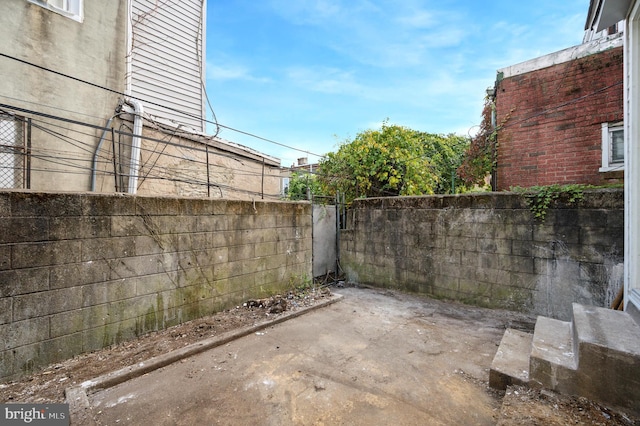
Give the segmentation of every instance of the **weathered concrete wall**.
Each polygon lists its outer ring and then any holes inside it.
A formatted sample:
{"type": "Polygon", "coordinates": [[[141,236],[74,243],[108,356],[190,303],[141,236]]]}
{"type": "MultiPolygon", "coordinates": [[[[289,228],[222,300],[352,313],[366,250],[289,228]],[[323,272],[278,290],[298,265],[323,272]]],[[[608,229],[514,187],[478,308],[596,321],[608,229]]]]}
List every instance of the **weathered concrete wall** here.
{"type": "Polygon", "coordinates": [[[544,222],[534,220],[524,198],[516,194],[498,193],[475,195],[387,198],[355,200],[348,215],[348,229],[341,232],[341,265],[350,280],[364,284],[396,288],[493,308],[503,308],[568,320],[572,302],[598,306],[608,306],[622,284],[624,204],[623,190],[600,190],[583,194],[585,198],[575,205],[558,203],[550,209],[544,222]]]}
{"type": "Polygon", "coordinates": [[[96,350],[151,331],[161,329],[233,306],[248,298],[261,297],[282,291],[311,278],[311,207],[308,203],[253,202],[194,199],[140,197],[113,195],[0,192],[0,312],[0,380],[6,380],[45,365],[85,352],[96,350]]]}
{"type": "MultiPolygon", "coordinates": [[[[243,146],[219,139],[173,129],[162,128],[150,120],[145,120],[141,145],[140,167],[137,194],[151,196],[203,197],[246,200],[258,199],[277,200],[281,199],[282,171],[279,160],[262,154],[243,146]],[[209,191],[206,183],[210,184],[209,191]]],[[[113,153],[114,144],[109,142],[103,144],[99,154],[101,159],[96,177],[96,192],[115,192],[113,153]]],[[[123,174],[119,191],[126,191],[128,187],[131,139],[130,135],[118,135],[118,140],[122,143],[121,150],[116,143],[116,162],[123,174]]],[[[121,122],[132,127],[132,122],[124,120],[121,122]]]]}

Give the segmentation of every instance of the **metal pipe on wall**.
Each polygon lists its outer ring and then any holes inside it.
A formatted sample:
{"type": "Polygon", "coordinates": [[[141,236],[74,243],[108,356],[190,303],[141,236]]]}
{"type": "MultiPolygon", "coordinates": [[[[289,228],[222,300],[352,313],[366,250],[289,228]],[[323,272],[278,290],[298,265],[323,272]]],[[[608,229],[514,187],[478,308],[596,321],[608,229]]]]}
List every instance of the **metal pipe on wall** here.
{"type": "Polygon", "coordinates": [[[110,128],[114,115],[108,119],[108,120],[103,130],[103,132],[93,156],[92,170],[91,179],[90,191],[94,192],[96,185],[97,163],[98,159],[98,155],[102,145],[106,137],[109,128],[110,128]]]}
{"type": "Polygon", "coordinates": [[[128,190],[126,191],[130,194],[136,194],[140,164],[141,138],[143,127],[143,107],[141,102],[131,98],[128,102],[134,107],[134,122],[132,142],[129,175],[128,190]]]}

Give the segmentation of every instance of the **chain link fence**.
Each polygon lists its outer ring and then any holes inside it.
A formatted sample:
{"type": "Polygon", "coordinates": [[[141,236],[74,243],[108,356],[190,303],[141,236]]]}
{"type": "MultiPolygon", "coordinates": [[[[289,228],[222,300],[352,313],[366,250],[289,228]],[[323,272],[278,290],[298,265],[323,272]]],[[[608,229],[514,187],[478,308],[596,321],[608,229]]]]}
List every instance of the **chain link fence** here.
{"type": "Polygon", "coordinates": [[[25,122],[24,118],[12,114],[4,113],[0,113],[0,188],[11,188],[18,189],[29,188],[28,177],[27,139],[25,129],[25,122]]]}

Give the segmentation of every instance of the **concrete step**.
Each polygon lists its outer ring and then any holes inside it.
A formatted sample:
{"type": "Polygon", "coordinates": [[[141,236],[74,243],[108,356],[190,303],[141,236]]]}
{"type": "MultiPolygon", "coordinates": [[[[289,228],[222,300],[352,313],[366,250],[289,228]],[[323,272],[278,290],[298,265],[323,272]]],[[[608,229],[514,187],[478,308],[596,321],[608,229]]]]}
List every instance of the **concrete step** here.
{"type": "MultiPolygon", "coordinates": [[[[624,312],[603,308],[582,305],[573,303],[573,312],[574,336],[581,352],[588,348],[606,348],[607,352],[621,355],[640,356],[640,326],[631,316],[624,312]]],[[[581,353],[580,363],[588,362],[581,353]]]]}
{"type": "Polygon", "coordinates": [[[507,329],[490,369],[490,386],[503,390],[510,384],[522,384],[550,389],[563,394],[578,395],[605,404],[640,418],[640,325],[629,313],[602,308],[573,304],[571,323],[545,317],[538,317],[533,336],[507,329]],[[528,369],[528,384],[525,378],[528,369]]]}
{"type": "Polygon", "coordinates": [[[573,382],[578,364],[574,343],[572,323],[545,317],[538,317],[534,332],[529,364],[530,370],[530,385],[557,390],[558,383],[573,382]]]}
{"type": "Polygon", "coordinates": [[[507,329],[502,338],[497,352],[492,362],[490,370],[489,379],[490,387],[500,390],[506,390],[507,386],[514,385],[526,385],[529,380],[529,358],[531,351],[533,334],[511,329],[507,329]]]}
{"type": "Polygon", "coordinates": [[[568,389],[583,396],[620,407],[633,408],[633,415],[640,415],[640,326],[628,313],[597,307],[573,304],[573,337],[579,355],[578,374],[575,385],[568,389]]]}

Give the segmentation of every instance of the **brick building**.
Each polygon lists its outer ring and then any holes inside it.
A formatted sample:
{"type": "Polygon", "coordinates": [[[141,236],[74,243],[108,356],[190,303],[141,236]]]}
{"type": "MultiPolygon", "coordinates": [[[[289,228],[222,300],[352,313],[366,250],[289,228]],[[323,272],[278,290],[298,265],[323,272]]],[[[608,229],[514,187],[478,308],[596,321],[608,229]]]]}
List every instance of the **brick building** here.
{"type": "Polygon", "coordinates": [[[623,36],[619,32],[571,48],[499,70],[494,93],[495,109],[495,123],[497,127],[497,169],[495,186],[497,190],[507,190],[514,186],[524,187],[555,184],[599,184],[621,182],[624,176],[623,121],[623,36]]]}

